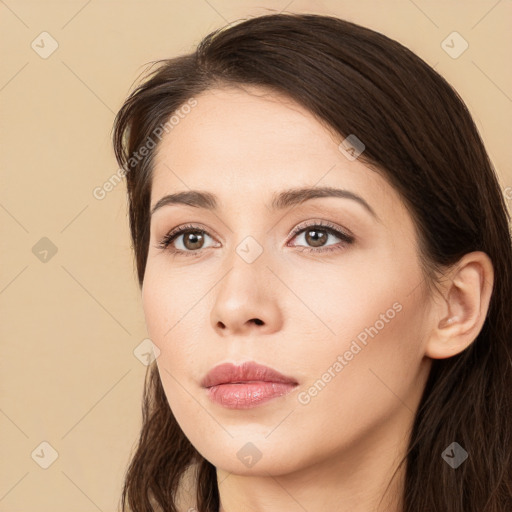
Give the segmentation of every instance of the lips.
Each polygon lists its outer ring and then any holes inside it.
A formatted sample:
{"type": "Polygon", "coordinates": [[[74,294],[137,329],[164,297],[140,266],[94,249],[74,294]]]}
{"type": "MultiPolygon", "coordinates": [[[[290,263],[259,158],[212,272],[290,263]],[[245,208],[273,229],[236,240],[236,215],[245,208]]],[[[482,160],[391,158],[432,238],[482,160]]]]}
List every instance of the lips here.
{"type": "Polygon", "coordinates": [[[284,375],[272,368],[253,362],[245,362],[238,366],[231,363],[226,363],[216,366],[205,376],[201,382],[201,386],[207,388],[224,384],[249,383],[265,382],[297,385],[298,383],[294,378],[284,375]]]}

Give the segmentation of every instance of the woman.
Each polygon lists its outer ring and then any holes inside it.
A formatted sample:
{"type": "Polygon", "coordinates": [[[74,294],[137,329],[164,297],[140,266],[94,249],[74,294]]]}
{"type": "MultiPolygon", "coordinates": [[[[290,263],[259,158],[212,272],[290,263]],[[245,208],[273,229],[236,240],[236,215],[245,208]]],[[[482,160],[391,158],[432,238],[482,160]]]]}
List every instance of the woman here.
{"type": "Polygon", "coordinates": [[[131,230],[147,328],[158,355],[149,372],[145,390],[141,437],[125,479],[122,510],[197,510],[201,512],[275,511],[502,512],[512,510],[511,454],[512,427],[511,384],[512,252],[507,209],[493,168],[465,104],[443,78],[405,47],[381,34],[333,17],[305,14],[277,14],[247,20],[209,34],[192,54],[162,61],[131,94],[117,115],[113,132],[116,158],[126,172],[131,230]],[[186,496],[186,478],[193,484],[186,496]]]}

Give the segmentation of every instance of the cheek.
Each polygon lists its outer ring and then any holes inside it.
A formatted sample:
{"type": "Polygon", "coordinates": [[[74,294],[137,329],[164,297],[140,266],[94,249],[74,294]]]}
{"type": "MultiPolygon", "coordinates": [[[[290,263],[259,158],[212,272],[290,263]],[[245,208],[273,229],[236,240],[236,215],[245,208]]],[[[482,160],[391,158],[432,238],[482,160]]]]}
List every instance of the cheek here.
{"type": "MultiPolygon", "coordinates": [[[[357,409],[366,402],[372,407],[373,400],[369,396],[380,388],[380,398],[393,397],[392,388],[407,393],[407,387],[413,386],[423,357],[424,320],[426,303],[421,286],[414,288],[411,283],[422,282],[418,267],[410,266],[406,269],[402,266],[388,267],[385,272],[375,264],[356,274],[347,272],[331,273],[329,279],[319,274],[312,280],[301,281],[300,290],[309,311],[304,308],[299,317],[302,323],[297,325],[297,332],[305,333],[297,346],[301,352],[298,360],[307,360],[310,369],[306,381],[321,390],[329,388],[333,394],[325,393],[324,398],[329,401],[339,395],[343,401],[350,400],[344,395],[347,391],[352,397],[366,397],[363,402],[354,401],[352,405],[357,409]]],[[[317,392],[312,387],[310,395],[304,397],[306,402],[317,392]]]]}
{"type": "Polygon", "coordinates": [[[142,302],[147,330],[150,338],[160,351],[157,361],[163,379],[172,390],[179,386],[167,373],[176,377],[180,383],[193,385],[192,381],[203,374],[205,351],[208,347],[207,343],[212,337],[211,333],[208,334],[209,310],[211,299],[208,293],[212,285],[203,280],[190,278],[190,270],[183,272],[167,266],[159,266],[149,263],[145,275],[142,291],[142,302]]]}
{"type": "Polygon", "coordinates": [[[296,318],[299,322],[297,331],[304,333],[303,339],[310,347],[312,357],[322,357],[322,352],[329,347],[339,351],[348,350],[351,340],[357,338],[363,343],[371,337],[369,331],[374,332],[375,323],[378,331],[387,330],[388,325],[393,322],[401,307],[399,299],[402,294],[397,285],[392,273],[388,271],[387,276],[374,270],[374,263],[363,268],[355,268],[351,265],[341,266],[328,272],[308,273],[310,277],[305,279],[292,273],[283,279],[300,298],[300,302],[294,297],[285,301],[291,309],[290,316],[296,318]]]}
{"type": "Polygon", "coordinates": [[[171,291],[160,282],[152,278],[151,272],[146,271],[142,295],[142,302],[144,315],[148,333],[152,341],[161,351],[164,347],[163,342],[165,338],[165,333],[173,326],[172,310],[170,306],[171,291]]]}
{"type": "Polygon", "coordinates": [[[400,300],[393,300],[397,296],[382,294],[380,302],[376,298],[371,308],[357,308],[346,301],[347,312],[353,312],[353,316],[339,313],[337,336],[321,340],[314,350],[310,349],[301,355],[308,359],[309,374],[298,398],[300,403],[296,418],[308,423],[310,432],[318,431],[318,438],[325,449],[346,444],[347,448],[366,436],[372,430],[396,417],[408,418],[417,406],[425,381],[421,344],[422,306],[418,298],[398,296],[400,300]]]}
{"type": "MultiPolygon", "coordinates": [[[[161,278],[167,274],[163,268],[160,272],[149,265],[146,270],[142,293],[142,302],[147,330],[150,338],[160,352],[156,362],[164,390],[171,409],[176,417],[187,419],[194,405],[189,393],[184,390],[192,390],[195,384],[190,377],[196,373],[196,368],[200,368],[198,357],[203,353],[200,349],[198,340],[202,339],[199,334],[199,325],[204,325],[204,317],[200,323],[196,321],[198,308],[196,291],[188,287],[177,278],[161,278]]],[[[200,411],[195,411],[197,417],[200,411]]]]}
{"type": "Polygon", "coordinates": [[[197,303],[200,295],[205,293],[204,286],[182,272],[177,271],[169,266],[148,260],[142,291],[142,304],[148,332],[155,344],[164,343],[174,337],[182,322],[189,324],[194,317],[194,307],[197,303]]]}

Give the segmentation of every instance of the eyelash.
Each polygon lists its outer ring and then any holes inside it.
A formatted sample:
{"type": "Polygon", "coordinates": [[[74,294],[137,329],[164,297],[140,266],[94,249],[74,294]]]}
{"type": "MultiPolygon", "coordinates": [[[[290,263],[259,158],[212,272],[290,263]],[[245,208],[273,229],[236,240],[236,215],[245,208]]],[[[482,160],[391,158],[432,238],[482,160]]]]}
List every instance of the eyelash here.
{"type": "MultiPolygon", "coordinates": [[[[354,237],[340,230],[334,225],[325,221],[320,221],[305,225],[299,225],[292,233],[291,240],[299,234],[309,229],[317,228],[341,239],[343,246],[338,245],[334,246],[329,246],[322,248],[309,248],[302,246],[298,246],[301,252],[318,253],[323,253],[341,250],[347,245],[354,243],[354,237]]],[[[171,245],[179,236],[188,232],[198,232],[207,234],[210,236],[207,231],[202,229],[198,226],[189,224],[174,229],[167,233],[158,243],[156,248],[163,250],[167,250],[174,254],[182,254],[187,257],[192,256],[199,256],[204,249],[200,249],[193,251],[184,251],[180,249],[170,248],[171,245]]]]}

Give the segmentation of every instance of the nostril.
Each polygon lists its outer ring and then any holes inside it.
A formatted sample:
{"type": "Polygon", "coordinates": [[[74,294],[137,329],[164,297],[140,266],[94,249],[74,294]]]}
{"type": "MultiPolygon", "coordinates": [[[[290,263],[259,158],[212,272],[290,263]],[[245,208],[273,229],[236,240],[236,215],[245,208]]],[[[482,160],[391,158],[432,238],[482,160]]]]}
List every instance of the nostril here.
{"type": "Polygon", "coordinates": [[[258,325],[262,325],[264,323],[261,320],[256,318],[257,319],[252,319],[252,321],[258,325]]]}

